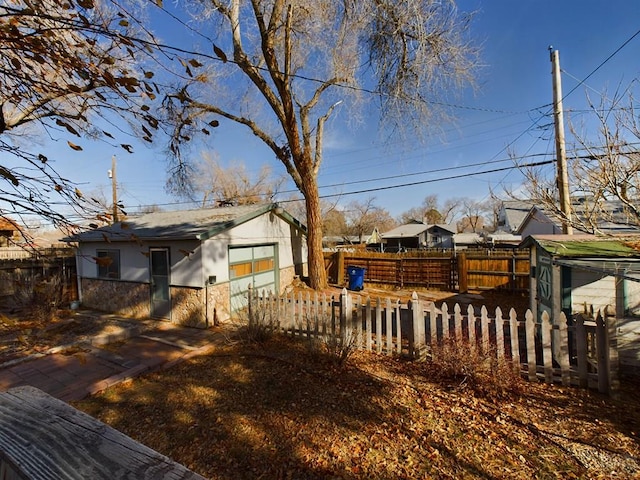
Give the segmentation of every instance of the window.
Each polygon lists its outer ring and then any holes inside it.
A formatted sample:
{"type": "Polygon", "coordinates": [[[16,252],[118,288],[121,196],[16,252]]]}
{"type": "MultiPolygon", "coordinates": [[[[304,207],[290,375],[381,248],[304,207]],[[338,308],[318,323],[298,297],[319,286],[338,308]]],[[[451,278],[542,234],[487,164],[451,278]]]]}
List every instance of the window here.
{"type": "Polygon", "coordinates": [[[96,261],[98,272],[98,278],[116,279],[120,279],[120,259],[119,250],[97,250],[95,259],[96,261]]]}

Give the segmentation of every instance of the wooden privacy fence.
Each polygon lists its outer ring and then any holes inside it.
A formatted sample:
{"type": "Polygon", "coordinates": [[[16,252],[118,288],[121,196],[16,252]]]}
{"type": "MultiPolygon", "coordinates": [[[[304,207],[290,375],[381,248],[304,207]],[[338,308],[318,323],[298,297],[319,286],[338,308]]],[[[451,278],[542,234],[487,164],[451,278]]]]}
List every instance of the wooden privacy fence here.
{"type": "Polygon", "coordinates": [[[342,251],[325,253],[325,267],[332,282],[341,285],[347,285],[349,265],[365,268],[365,282],[397,286],[401,288],[410,287],[419,287],[437,290],[466,292],[470,290],[487,290],[528,291],[529,287],[530,259],[528,250],[478,250],[470,249],[459,253],[452,250],[430,251],[421,251],[402,253],[349,252],[342,251]]]}
{"type": "Polygon", "coordinates": [[[614,317],[604,317],[600,312],[592,320],[580,315],[568,322],[563,312],[555,322],[545,311],[537,323],[529,309],[520,320],[513,308],[505,317],[498,306],[492,318],[483,305],[478,315],[471,304],[464,312],[457,303],[451,311],[445,302],[438,309],[433,302],[422,303],[414,293],[411,301],[403,305],[399,300],[352,297],[345,288],[337,299],[324,294],[299,292],[277,297],[271,294],[249,289],[248,322],[269,326],[284,333],[311,341],[330,341],[348,347],[389,355],[405,355],[414,358],[433,358],[439,350],[435,346],[454,339],[495,358],[513,363],[531,381],[542,380],[548,383],[557,382],[567,385],[595,388],[602,392],[608,392],[617,386],[617,352],[615,338],[616,325],[614,317]]]}

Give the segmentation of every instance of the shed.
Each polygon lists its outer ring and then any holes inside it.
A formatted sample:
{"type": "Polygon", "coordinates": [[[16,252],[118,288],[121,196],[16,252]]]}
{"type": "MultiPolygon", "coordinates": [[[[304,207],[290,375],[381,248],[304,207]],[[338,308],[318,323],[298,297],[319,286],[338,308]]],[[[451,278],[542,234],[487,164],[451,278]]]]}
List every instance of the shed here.
{"type": "Polygon", "coordinates": [[[531,309],[537,319],[541,318],[542,312],[547,311],[552,319],[557,319],[562,310],[569,319],[575,314],[603,310],[617,319],[617,334],[621,365],[627,364],[636,367],[640,366],[640,236],[596,236],[584,235],[530,235],[521,245],[530,248],[531,274],[530,283],[531,287],[530,300],[531,309]]]}
{"type": "Polygon", "coordinates": [[[277,204],[267,204],[166,212],[155,212],[68,237],[64,241],[77,243],[77,263],[79,295],[83,306],[137,318],[155,318],[182,324],[204,327],[226,320],[245,305],[248,286],[278,293],[304,272],[306,261],[305,227],[277,204]]]}

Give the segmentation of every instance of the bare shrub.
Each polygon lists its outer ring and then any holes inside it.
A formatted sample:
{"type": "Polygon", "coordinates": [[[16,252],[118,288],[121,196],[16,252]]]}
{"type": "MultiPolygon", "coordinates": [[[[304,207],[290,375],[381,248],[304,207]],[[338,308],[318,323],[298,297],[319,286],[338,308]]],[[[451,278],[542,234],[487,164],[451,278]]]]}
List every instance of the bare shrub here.
{"type": "Polygon", "coordinates": [[[444,385],[455,388],[469,388],[477,394],[484,397],[503,397],[519,393],[522,389],[522,380],[517,367],[507,358],[498,358],[494,347],[482,348],[472,344],[467,340],[449,338],[432,347],[430,358],[424,365],[430,378],[444,385]]]}
{"type": "Polygon", "coordinates": [[[236,328],[234,336],[241,341],[249,343],[265,343],[271,339],[277,331],[278,327],[276,319],[268,309],[258,308],[244,308],[235,312],[232,318],[232,322],[236,328]]]}
{"type": "Polygon", "coordinates": [[[46,321],[51,321],[55,319],[57,310],[60,308],[63,298],[63,279],[61,275],[54,275],[45,279],[39,276],[30,277],[26,276],[21,276],[15,281],[14,292],[12,300],[17,307],[25,310],[30,317],[35,320],[46,321]]]}

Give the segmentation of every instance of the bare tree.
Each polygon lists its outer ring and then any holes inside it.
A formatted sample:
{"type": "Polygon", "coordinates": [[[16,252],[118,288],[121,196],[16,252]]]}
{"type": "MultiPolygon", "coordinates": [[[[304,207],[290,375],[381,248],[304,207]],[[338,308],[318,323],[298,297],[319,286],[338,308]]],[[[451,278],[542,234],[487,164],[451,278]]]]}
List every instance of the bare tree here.
{"type": "Polygon", "coordinates": [[[395,222],[388,211],[374,204],[375,198],[371,197],[362,202],[355,201],[348,204],[346,208],[346,213],[349,235],[359,236],[359,242],[362,243],[365,235],[371,234],[375,228],[383,232],[396,226],[395,222]]]}
{"type": "Polygon", "coordinates": [[[195,178],[193,182],[195,186],[195,191],[202,195],[202,205],[212,204],[217,205],[247,205],[273,201],[274,196],[285,181],[284,177],[274,178],[269,165],[264,165],[255,176],[246,170],[244,163],[236,162],[227,167],[222,166],[217,155],[203,152],[201,162],[195,167],[195,178]]]}
{"type": "Polygon", "coordinates": [[[386,126],[413,125],[420,133],[433,111],[435,95],[466,83],[470,79],[477,53],[465,38],[469,17],[458,12],[453,1],[429,0],[364,0],[358,1],[318,0],[311,4],[305,0],[212,0],[208,2],[193,1],[189,5],[200,10],[194,13],[212,26],[207,30],[218,32],[219,44],[213,48],[221,63],[216,65],[216,76],[206,70],[193,82],[166,99],[165,106],[177,121],[170,149],[175,153],[174,176],[181,179],[190,166],[180,150],[185,141],[201,130],[201,117],[213,114],[246,127],[270,148],[274,155],[284,166],[305,199],[310,286],[321,289],[327,284],[322,249],[322,213],[317,180],[322,159],[324,127],[340,103],[344,102],[352,116],[365,90],[376,92],[381,114],[386,126]],[[220,95],[223,90],[233,90],[233,95],[220,95]]]}
{"type": "MultiPolygon", "coordinates": [[[[571,205],[571,224],[575,229],[590,233],[601,233],[613,224],[620,226],[640,226],[640,150],[638,146],[640,139],[640,128],[633,94],[627,94],[623,97],[616,93],[611,99],[604,95],[596,106],[589,100],[591,119],[595,121],[598,131],[597,135],[589,134],[587,122],[582,129],[570,122],[569,129],[573,139],[573,145],[567,149],[571,205]]],[[[524,187],[526,196],[539,206],[552,218],[559,222],[566,221],[566,216],[562,213],[558,200],[558,190],[555,172],[546,175],[540,169],[525,169],[526,180],[524,187]]]]}
{"type": "Polygon", "coordinates": [[[474,199],[465,198],[461,200],[462,202],[462,207],[461,211],[463,216],[457,223],[457,228],[459,232],[470,232],[477,233],[483,230],[486,224],[491,222],[491,218],[493,214],[492,206],[489,202],[472,200],[474,199]]]}
{"type": "MultiPolygon", "coordinates": [[[[80,212],[93,205],[70,180],[60,177],[44,153],[33,151],[34,137],[42,134],[55,138],[67,136],[70,151],[82,151],[81,142],[75,139],[83,136],[100,137],[116,145],[117,131],[123,127],[114,122],[112,132],[104,131],[93,126],[95,112],[104,112],[135,122],[135,127],[147,141],[151,141],[154,132],[158,127],[158,120],[149,112],[159,91],[158,86],[152,82],[153,72],[142,69],[140,61],[151,54],[154,39],[135,25],[135,21],[121,5],[107,0],[81,0],[73,2],[15,0],[0,4],[0,121],[0,150],[5,156],[0,162],[0,214],[7,212],[19,215],[34,214],[48,218],[57,224],[67,224],[67,219],[50,205],[52,195],[80,212]]],[[[131,152],[131,145],[121,144],[123,149],[131,152]]]]}
{"type": "Polygon", "coordinates": [[[463,200],[459,198],[452,198],[445,200],[441,206],[437,195],[432,194],[427,196],[419,207],[415,207],[401,214],[399,221],[402,223],[407,223],[412,220],[417,220],[422,221],[428,224],[448,224],[454,221],[460,210],[463,200]]]}

